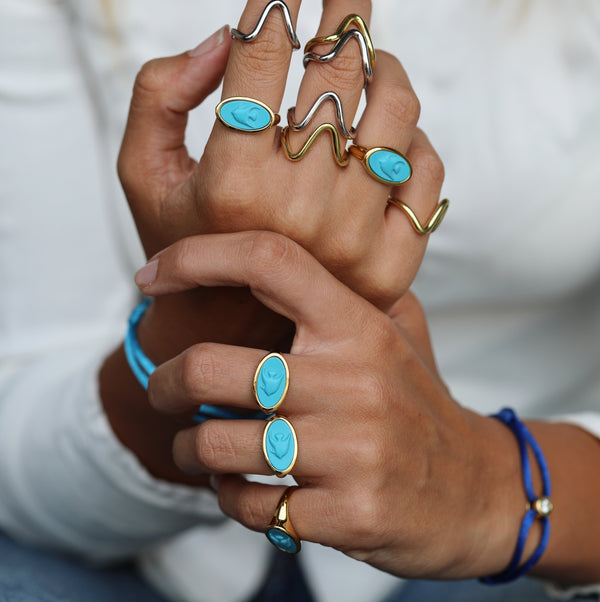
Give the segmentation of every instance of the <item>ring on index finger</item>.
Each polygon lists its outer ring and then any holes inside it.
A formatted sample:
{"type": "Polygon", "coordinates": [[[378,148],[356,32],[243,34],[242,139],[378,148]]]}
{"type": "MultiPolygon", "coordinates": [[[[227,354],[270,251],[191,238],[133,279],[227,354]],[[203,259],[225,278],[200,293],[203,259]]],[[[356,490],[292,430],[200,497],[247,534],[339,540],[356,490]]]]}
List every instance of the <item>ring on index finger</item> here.
{"type": "Polygon", "coordinates": [[[255,133],[264,131],[279,123],[280,119],[279,115],[274,113],[271,108],[261,101],[247,97],[230,97],[220,102],[215,109],[218,120],[228,128],[245,133],[255,133]]]}
{"type": "Polygon", "coordinates": [[[294,49],[300,49],[300,44],[293,23],[291,15],[288,6],[281,0],[273,0],[266,5],[255,27],[252,32],[245,34],[234,28],[230,29],[232,37],[244,42],[249,42],[253,41],[260,35],[267,18],[272,10],[277,7],[281,9],[283,15],[288,36],[294,49]]]}

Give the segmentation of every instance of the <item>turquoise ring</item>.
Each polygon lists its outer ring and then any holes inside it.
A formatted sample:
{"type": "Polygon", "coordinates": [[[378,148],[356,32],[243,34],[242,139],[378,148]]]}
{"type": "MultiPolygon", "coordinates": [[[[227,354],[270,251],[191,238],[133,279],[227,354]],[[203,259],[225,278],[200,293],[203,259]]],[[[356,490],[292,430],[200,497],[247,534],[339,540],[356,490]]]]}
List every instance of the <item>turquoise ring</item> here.
{"type": "Polygon", "coordinates": [[[292,554],[298,553],[301,549],[301,541],[292,525],[289,516],[289,501],[291,494],[296,487],[292,486],[287,488],[281,498],[272,519],[265,529],[265,534],[267,538],[275,547],[284,552],[292,554]]]}
{"type": "Polygon", "coordinates": [[[274,416],[269,420],[265,426],[263,434],[263,452],[266,462],[271,470],[279,477],[283,477],[292,470],[297,458],[298,450],[297,436],[293,427],[287,419],[280,416],[274,416]]]}
{"type": "Polygon", "coordinates": [[[264,131],[280,122],[280,116],[276,114],[264,103],[258,100],[247,97],[230,97],[220,102],[215,109],[218,120],[229,128],[238,131],[248,133],[255,133],[264,131]]]}
{"type": "Polygon", "coordinates": [[[394,186],[401,184],[409,180],[412,175],[412,167],[408,159],[400,152],[388,147],[373,147],[369,148],[362,146],[353,144],[348,148],[348,152],[361,161],[364,167],[371,177],[387,185],[394,186]]]}
{"type": "Polygon", "coordinates": [[[256,401],[260,408],[264,413],[269,414],[273,412],[281,405],[285,398],[289,387],[289,369],[286,361],[284,357],[278,353],[271,353],[263,358],[256,369],[253,381],[253,390],[256,401]]]}

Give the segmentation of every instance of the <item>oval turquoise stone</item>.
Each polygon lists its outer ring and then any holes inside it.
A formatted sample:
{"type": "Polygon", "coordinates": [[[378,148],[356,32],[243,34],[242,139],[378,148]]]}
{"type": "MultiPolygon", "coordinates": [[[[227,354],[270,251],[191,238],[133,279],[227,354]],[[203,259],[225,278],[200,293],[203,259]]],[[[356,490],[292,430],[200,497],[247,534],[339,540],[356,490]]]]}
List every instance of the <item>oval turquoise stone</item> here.
{"type": "Polygon", "coordinates": [[[225,124],[234,129],[249,132],[256,132],[268,128],[273,122],[273,118],[271,114],[265,107],[258,103],[250,100],[240,99],[232,99],[221,104],[218,110],[218,116],[225,124]]]}
{"type": "Polygon", "coordinates": [[[295,435],[289,423],[283,418],[277,417],[270,421],[265,428],[264,442],[266,458],[275,472],[280,473],[287,473],[294,464],[296,455],[296,444],[295,435]]]}
{"type": "Polygon", "coordinates": [[[298,552],[299,548],[298,544],[294,538],[280,529],[272,527],[266,529],[266,535],[270,542],[282,551],[293,554],[298,552]]]}
{"type": "Polygon", "coordinates": [[[272,356],[266,359],[260,368],[256,380],[256,394],[258,402],[265,411],[272,411],[283,399],[287,391],[288,380],[286,367],[280,357],[272,356]]]}
{"type": "Polygon", "coordinates": [[[401,154],[392,150],[384,149],[374,151],[369,155],[367,160],[369,169],[380,179],[390,184],[395,185],[403,183],[409,179],[412,171],[409,163],[401,154]]]}

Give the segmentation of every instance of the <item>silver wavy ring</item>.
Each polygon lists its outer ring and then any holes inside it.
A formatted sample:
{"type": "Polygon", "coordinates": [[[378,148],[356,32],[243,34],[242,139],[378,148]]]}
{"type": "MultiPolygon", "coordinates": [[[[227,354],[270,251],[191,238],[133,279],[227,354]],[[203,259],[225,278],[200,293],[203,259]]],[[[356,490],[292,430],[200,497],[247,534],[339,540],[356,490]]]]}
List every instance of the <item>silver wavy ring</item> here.
{"type": "Polygon", "coordinates": [[[337,93],[331,91],[324,93],[317,99],[301,122],[297,123],[295,120],[295,107],[291,107],[288,111],[288,123],[293,131],[301,131],[306,128],[323,103],[330,99],[335,105],[338,122],[342,130],[344,136],[349,140],[354,140],[356,133],[355,128],[351,127],[349,131],[345,124],[341,100],[337,93]]]}
{"type": "Polygon", "coordinates": [[[264,9],[255,27],[252,32],[245,34],[234,28],[231,29],[231,36],[244,42],[250,42],[256,39],[261,32],[268,16],[273,9],[277,7],[281,9],[285,22],[287,33],[294,49],[300,49],[300,44],[293,23],[291,15],[288,6],[281,0],[271,0],[264,9]]]}
{"type": "Polygon", "coordinates": [[[345,33],[336,44],[330,53],[322,55],[311,51],[306,53],[303,58],[304,67],[306,67],[310,61],[325,62],[329,62],[336,58],[343,48],[352,38],[356,38],[359,44],[361,52],[363,64],[363,71],[365,79],[365,88],[370,81],[373,74],[372,61],[368,46],[363,33],[359,30],[353,29],[345,33]]]}

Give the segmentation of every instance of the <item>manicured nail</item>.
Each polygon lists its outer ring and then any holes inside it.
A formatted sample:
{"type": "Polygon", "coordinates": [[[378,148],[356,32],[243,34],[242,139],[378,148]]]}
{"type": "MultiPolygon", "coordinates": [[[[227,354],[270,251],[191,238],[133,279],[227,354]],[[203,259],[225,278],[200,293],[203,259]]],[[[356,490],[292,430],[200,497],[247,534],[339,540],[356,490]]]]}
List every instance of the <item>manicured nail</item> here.
{"type": "Polygon", "coordinates": [[[149,286],[153,283],[156,277],[159,260],[156,259],[151,261],[141,268],[135,275],[135,282],[137,286],[141,289],[147,288],[149,286]]]}
{"type": "Polygon", "coordinates": [[[213,50],[223,43],[225,37],[225,33],[229,31],[229,26],[227,25],[218,30],[207,39],[202,42],[195,48],[189,51],[188,55],[192,57],[197,57],[207,53],[213,50]]]}
{"type": "Polygon", "coordinates": [[[221,480],[221,475],[212,474],[209,478],[209,483],[212,489],[216,492],[218,492],[221,480]]]}

